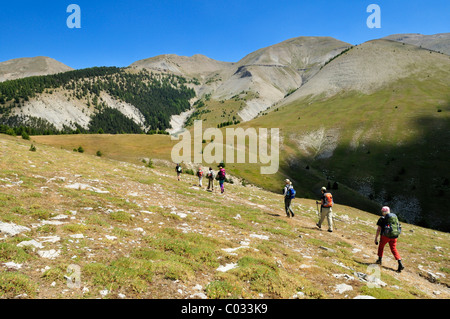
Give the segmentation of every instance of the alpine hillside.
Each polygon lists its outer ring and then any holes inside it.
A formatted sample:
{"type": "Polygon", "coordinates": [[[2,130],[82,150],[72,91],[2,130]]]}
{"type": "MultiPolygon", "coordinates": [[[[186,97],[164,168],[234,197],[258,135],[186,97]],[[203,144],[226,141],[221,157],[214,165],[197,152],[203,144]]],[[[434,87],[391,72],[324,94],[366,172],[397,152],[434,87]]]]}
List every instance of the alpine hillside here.
{"type": "MultiPolygon", "coordinates": [[[[338,299],[366,298],[387,299],[449,299],[449,234],[404,223],[398,246],[405,268],[401,273],[396,272],[396,262],[386,247],[382,266],[375,265],[377,247],[374,243],[377,216],[339,203],[333,207],[336,216],[335,231],[331,233],[317,228],[317,209],[314,199],[294,198],[293,207],[296,215],[292,218],[285,217],[283,196],[244,182],[229,173],[230,183],[225,184],[225,193],[221,195],[216,181],[215,191],[209,192],[199,186],[197,177],[184,173],[178,182],[172,163],[146,157],[136,164],[45,145],[0,133],[0,298],[33,299],[92,299],[96,298],[113,299],[199,299],[317,299],[321,298],[338,299]]],[[[149,139],[167,137],[143,135],[149,139]]]]}
{"type": "MultiPolygon", "coordinates": [[[[281,128],[280,170],[277,174],[262,176],[259,172],[260,165],[228,164],[230,172],[256,185],[278,193],[283,178],[292,178],[302,198],[316,198],[321,185],[333,186],[337,202],[377,214],[381,205],[388,204],[397,212],[403,221],[446,231],[450,231],[450,220],[440,204],[450,199],[450,189],[447,165],[449,156],[450,58],[445,49],[449,41],[448,34],[428,35],[407,35],[394,36],[354,45],[328,37],[297,37],[253,52],[234,63],[217,61],[202,55],[183,57],[171,54],[140,60],[125,68],[101,68],[103,75],[87,75],[96,68],[21,79],[0,83],[0,107],[2,114],[3,132],[22,134],[21,126],[43,126],[37,133],[48,132],[130,133],[175,132],[185,127],[190,130],[195,120],[201,120],[204,127],[281,128]]],[[[176,143],[167,136],[103,136],[105,156],[137,163],[143,156],[170,159],[170,149],[176,143]],[[121,148],[128,150],[126,156],[120,152],[121,148]]],[[[36,136],[34,140],[71,150],[84,145],[93,155],[97,150],[98,136],[36,136]]],[[[203,141],[203,147],[216,141],[203,141]]]]}

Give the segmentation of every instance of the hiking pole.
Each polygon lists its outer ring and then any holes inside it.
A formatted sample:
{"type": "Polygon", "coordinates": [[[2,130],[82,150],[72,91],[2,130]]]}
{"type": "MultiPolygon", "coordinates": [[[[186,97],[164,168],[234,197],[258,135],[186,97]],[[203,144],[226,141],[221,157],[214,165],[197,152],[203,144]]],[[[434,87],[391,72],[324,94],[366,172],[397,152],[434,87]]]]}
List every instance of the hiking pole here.
{"type": "Polygon", "coordinates": [[[332,215],[332,223],[336,231],[337,230],[338,230],[336,226],[335,219],[334,215],[333,217],[332,215]]]}
{"type": "Polygon", "coordinates": [[[317,213],[318,217],[318,223],[320,220],[320,215],[318,203],[316,200],[317,213]]]}

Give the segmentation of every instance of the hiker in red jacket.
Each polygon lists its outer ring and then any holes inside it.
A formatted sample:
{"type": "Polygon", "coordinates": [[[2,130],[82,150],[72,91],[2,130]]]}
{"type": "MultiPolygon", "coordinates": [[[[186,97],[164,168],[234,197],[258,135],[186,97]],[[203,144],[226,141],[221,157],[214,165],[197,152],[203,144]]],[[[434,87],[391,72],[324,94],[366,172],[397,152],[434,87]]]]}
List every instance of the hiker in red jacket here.
{"type": "Polygon", "coordinates": [[[202,186],[203,172],[201,167],[199,167],[197,172],[197,176],[199,180],[199,187],[203,187],[202,186]]]}
{"type": "Polygon", "coordinates": [[[392,253],[394,257],[398,262],[398,267],[397,272],[401,272],[404,268],[402,262],[401,257],[396,248],[398,235],[394,236],[389,236],[386,230],[388,225],[387,220],[387,215],[393,215],[397,218],[395,215],[390,213],[390,209],[388,206],[384,206],[381,210],[382,215],[379,219],[377,223],[378,228],[377,229],[374,243],[377,245],[379,244],[378,249],[378,259],[376,263],[381,265],[382,261],[384,247],[388,242],[392,253]],[[380,242],[378,242],[378,237],[380,234],[380,242]]]}

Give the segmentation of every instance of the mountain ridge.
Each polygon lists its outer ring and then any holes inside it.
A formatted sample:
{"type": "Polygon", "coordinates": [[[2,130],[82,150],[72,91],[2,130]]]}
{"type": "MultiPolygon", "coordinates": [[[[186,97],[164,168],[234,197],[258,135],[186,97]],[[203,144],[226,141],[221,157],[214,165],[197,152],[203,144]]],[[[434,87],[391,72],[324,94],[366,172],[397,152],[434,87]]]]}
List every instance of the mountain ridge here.
{"type": "Polygon", "coordinates": [[[37,57],[29,58],[19,58],[8,60],[9,61],[0,62],[0,82],[22,78],[24,77],[35,76],[52,74],[70,71],[74,69],[54,59],[48,57],[40,56],[37,57]]]}

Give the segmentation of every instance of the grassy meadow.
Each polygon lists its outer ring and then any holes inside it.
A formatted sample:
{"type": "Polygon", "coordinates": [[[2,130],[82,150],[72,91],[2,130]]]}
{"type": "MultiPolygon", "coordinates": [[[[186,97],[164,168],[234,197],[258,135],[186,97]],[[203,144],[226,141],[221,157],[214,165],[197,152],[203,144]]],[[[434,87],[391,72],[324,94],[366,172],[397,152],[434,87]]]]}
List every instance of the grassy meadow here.
{"type": "Polygon", "coordinates": [[[181,181],[177,181],[173,167],[156,163],[152,169],[140,161],[132,163],[89,154],[89,147],[82,153],[0,134],[0,227],[11,225],[26,227],[12,236],[3,227],[0,237],[0,298],[221,298],[314,298],[351,298],[362,295],[378,298],[448,298],[449,234],[403,223],[403,234],[398,245],[406,267],[402,273],[395,273],[396,263],[386,250],[385,262],[380,269],[380,288],[369,286],[365,280],[371,271],[370,265],[376,260],[376,247],[373,243],[377,216],[338,203],[334,208],[337,219],[335,232],[329,233],[316,227],[317,209],[314,200],[298,197],[294,202],[295,218],[286,218],[281,195],[269,192],[249,184],[245,186],[234,177],[235,183],[225,185],[225,194],[211,192],[199,187],[197,178],[183,173],[181,181]],[[339,292],[338,286],[344,283],[352,288],[344,293],[339,292]],[[67,277],[77,284],[69,286],[67,277]],[[37,150],[29,151],[33,142],[37,150]]]}

